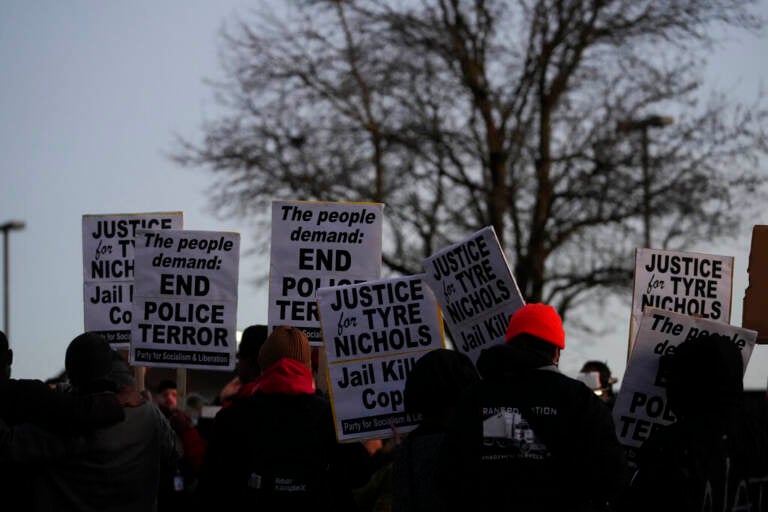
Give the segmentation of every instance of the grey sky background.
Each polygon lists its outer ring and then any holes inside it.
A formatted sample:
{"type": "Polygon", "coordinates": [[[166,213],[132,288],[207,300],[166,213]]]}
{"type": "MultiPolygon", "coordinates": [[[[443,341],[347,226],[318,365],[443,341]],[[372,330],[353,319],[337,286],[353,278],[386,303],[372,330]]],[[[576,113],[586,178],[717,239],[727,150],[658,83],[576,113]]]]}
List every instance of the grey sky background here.
{"type": "MultiPolygon", "coordinates": [[[[48,378],[62,370],[66,346],[83,328],[81,215],[87,214],[183,211],[185,229],[235,231],[242,234],[238,315],[239,330],[253,323],[266,323],[267,288],[252,283],[269,261],[245,253],[254,247],[248,222],[219,219],[208,210],[208,188],[214,180],[206,170],[182,169],[167,158],[176,133],[194,138],[203,119],[215,116],[217,108],[203,79],[221,77],[217,56],[218,32],[222,24],[266,2],[238,0],[161,0],[104,1],[90,0],[0,0],[0,203],[0,223],[13,219],[25,220],[27,229],[10,233],[10,336],[15,355],[13,375],[18,378],[48,378]]],[[[745,34],[732,35],[710,57],[707,82],[736,98],[754,98],[768,77],[768,38],[745,34]]],[[[610,313],[605,336],[589,340],[569,335],[560,366],[573,376],[587,359],[604,359],[620,378],[625,369],[629,307],[610,313]]],[[[736,256],[732,324],[740,325],[752,224],[743,226],[734,243],[689,248],[696,251],[736,256]]],[[[765,388],[768,377],[768,346],[756,347],[744,383],[749,389],[765,388]]],[[[768,212],[753,223],[768,224],[768,212]]],[[[768,17],[768,0],[759,9],[768,17]]]]}

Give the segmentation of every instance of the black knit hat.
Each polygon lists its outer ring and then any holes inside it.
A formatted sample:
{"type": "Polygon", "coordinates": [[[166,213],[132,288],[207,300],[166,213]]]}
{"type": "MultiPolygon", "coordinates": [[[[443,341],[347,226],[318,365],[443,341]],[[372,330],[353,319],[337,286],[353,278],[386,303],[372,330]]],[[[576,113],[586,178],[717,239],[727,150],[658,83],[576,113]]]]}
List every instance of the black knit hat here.
{"type": "Polygon", "coordinates": [[[74,387],[84,387],[99,381],[106,381],[112,367],[112,351],[108,342],[101,336],[89,331],[74,338],[67,348],[65,356],[65,368],[69,379],[74,387]]]}

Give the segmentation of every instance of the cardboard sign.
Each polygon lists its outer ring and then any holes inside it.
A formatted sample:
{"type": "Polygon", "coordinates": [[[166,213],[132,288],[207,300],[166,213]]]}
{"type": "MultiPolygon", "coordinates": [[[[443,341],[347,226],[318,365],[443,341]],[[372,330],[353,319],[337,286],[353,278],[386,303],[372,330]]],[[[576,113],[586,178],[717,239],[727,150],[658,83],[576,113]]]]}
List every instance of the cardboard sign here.
{"type": "Polygon", "coordinates": [[[136,238],[135,259],[136,263],[135,290],[130,358],[131,363],[146,366],[217,370],[233,370],[235,365],[236,341],[236,325],[240,235],[235,233],[204,231],[160,231],[138,230],[136,238]]]}
{"type": "Polygon", "coordinates": [[[631,354],[633,341],[636,335],[640,319],[645,308],[656,308],[674,312],[689,316],[717,321],[726,323],[730,323],[734,257],[685,252],[676,252],[653,249],[638,248],[636,252],[635,274],[628,354],[631,354]]]}
{"type": "Polygon", "coordinates": [[[84,321],[85,331],[96,332],[101,335],[116,349],[127,349],[130,341],[132,314],[132,303],[134,292],[134,237],[138,229],[155,229],[160,230],[183,229],[183,212],[160,213],[82,215],[82,234],[84,293],[84,321]]]}
{"type": "Polygon", "coordinates": [[[268,324],[270,332],[276,325],[288,325],[303,329],[312,345],[322,346],[322,337],[315,293],[319,288],[357,283],[380,278],[381,268],[382,211],[384,205],[377,203],[312,202],[299,201],[273,201],[272,208],[268,324]]]}
{"type": "Polygon", "coordinates": [[[374,281],[353,285],[319,289],[317,295],[328,366],[329,387],[339,441],[392,437],[390,425],[395,425],[400,432],[408,432],[414,428],[421,419],[405,413],[403,395],[406,378],[417,359],[428,351],[444,347],[441,314],[433,293],[420,276],[374,281]]]}
{"type": "Polygon", "coordinates": [[[641,319],[637,336],[613,411],[617,435],[621,443],[628,449],[627,454],[629,463],[634,462],[636,451],[648,438],[653,430],[676,421],[674,415],[668,408],[666,390],[659,374],[659,361],[662,356],[673,352],[676,346],[688,339],[695,339],[703,333],[718,334],[729,337],[741,350],[745,370],[755,344],[756,331],[735,327],[718,321],[699,319],[658,309],[650,308],[645,311],[641,319]]]}
{"type": "Polygon", "coordinates": [[[504,337],[510,316],[525,303],[492,227],[486,227],[460,242],[444,249],[424,260],[425,279],[435,294],[443,310],[455,348],[476,362],[482,350],[496,344],[504,344],[504,337]]]}
{"type": "Polygon", "coordinates": [[[758,332],[757,343],[762,344],[768,344],[768,301],[768,226],[762,225],[753,226],[751,246],[748,265],[749,283],[747,287],[743,301],[742,326],[746,328],[753,329],[758,332]]]}

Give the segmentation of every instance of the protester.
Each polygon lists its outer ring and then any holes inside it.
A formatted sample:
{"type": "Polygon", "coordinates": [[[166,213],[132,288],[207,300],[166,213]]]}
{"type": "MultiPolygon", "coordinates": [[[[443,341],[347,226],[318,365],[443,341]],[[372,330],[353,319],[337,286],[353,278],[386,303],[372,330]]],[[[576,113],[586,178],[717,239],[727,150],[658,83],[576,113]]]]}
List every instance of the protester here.
{"type": "Polygon", "coordinates": [[[743,362],[740,350],[730,338],[714,334],[706,334],[692,340],[687,340],[676,347],[674,353],[663,356],[660,365],[662,381],[666,380],[668,406],[677,418],[674,423],[652,433],[639,452],[637,469],[623,507],[626,511],[743,511],[768,512],[768,424],[765,417],[746,410],[743,400],[743,362]]]}
{"type": "Polygon", "coordinates": [[[593,373],[597,374],[597,385],[591,390],[612,410],[616,399],[613,386],[618,380],[612,376],[611,370],[605,362],[594,360],[590,360],[583,365],[580,371],[581,375],[593,373]]]}
{"type": "Polygon", "coordinates": [[[234,509],[245,503],[259,511],[288,510],[312,510],[317,512],[348,509],[351,499],[351,487],[361,484],[347,479],[355,476],[367,479],[369,475],[356,475],[355,468],[349,466],[340,445],[336,441],[333,419],[329,402],[316,394],[311,372],[310,346],[305,334],[299,329],[281,325],[273,330],[260,350],[258,361],[263,373],[258,379],[252,395],[235,401],[216,415],[214,435],[208,450],[200,488],[205,496],[206,508],[234,509]]]}
{"type": "Polygon", "coordinates": [[[456,462],[464,459],[456,453],[461,445],[450,444],[451,433],[454,429],[458,405],[469,389],[478,384],[479,377],[472,362],[466,355],[452,350],[436,349],[419,358],[407,378],[404,391],[404,405],[407,413],[421,416],[421,422],[415,430],[408,434],[396,453],[393,478],[394,482],[393,510],[397,512],[426,511],[443,511],[448,510],[462,500],[461,491],[464,487],[456,478],[461,468],[456,468],[456,462]]]}
{"type": "Polygon", "coordinates": [[[155,401],[157,405],[163,412],[167,414],[178,409],[178,391],[176,381],[165,379],[158,384],[155,394],[155,401]]]}
{"type": "Polygon", "coordinates": [[[205,456],[206,444],[191,416],[185,411],[178,407],[178,389],[175,381],[166,379],[160,382],[156,390],[155,401],[159,409],[167,419],[176,435],[176,443],[178,458],[175,465],[162,474],[158,500],[158,511],[165,512],[189,509],[195,501],[199,476],[205,456]]]}
{"type": "Polygon", "coordinates": [[[261,373],[261,369],[258,362],[259,351],[266,340],[268,335],[268,329],[266,325],[257,324],[249,326],[243,331],[236,356],[238,360],[237,371],[237,376],[220,391],[215,400],[215,404],[226,406],[236,397],[250,396],[254,390],[256,380],[261,373]]]}
{"type": "MultiPolygon", "coordinates": [[[[39,469],[34,485],[34,509],[42,511],[94,510],[147,511],[155,510],[160,467],[171,463],[175,456],[173,431],[155,406],[147,402],[137,407],[124,409],[125,419],[108,427],[95,430],[82,437],[50,432],[33,425],[20,425],[13,428],[13,439],[4,455],[39,469]]],[[[108,343],[98,335],[86,333],[75,338],[66,349],[65,365],[75,396],[91,396],[113,393],[116,388],[114,367],[116,360],[108,343]]],[[[125,378],[126,370],[118,378],[125,378]]]]}
{"type": "Polygon", "coordinates": [[[145,403],[134,389],[123,388],[116,394],[78,396],[53,391],[50,386],[39,380],[19,380],[10,378],[13,354],[5,334],[0,330],[0,494],[3,498],[3,511],[28,510],[32,495],[31,481],[33,476],[26,467],[12,461],[9,454],[16,433],[15,426],[29,423],[36,424],[52,431],[67,434],[84,433],[94,428],[107,426],[122,421],[125,417],[123,407],[135,407],[145,403]]]}
{"type": "Polygon", "coordinates": [[[510,319],[505,337],[506,344],[492,347],[481,352],[477,364],[482,380],[475,393],[475,411],[482,419],[480,439],[476,440],[477,465],[467,464],[468,478],[475,475],[477,488],[474,496],[481,510],[503,505],[512,510],[561,511],[604,510],[620,493],[625,480],[623,451],[617,439],[609,409],[582,383],[559,372],[558,365],[561,352],[565,347],[565,334],[560,317],[552,306],[532,302],[518,309],[510,319]]]}

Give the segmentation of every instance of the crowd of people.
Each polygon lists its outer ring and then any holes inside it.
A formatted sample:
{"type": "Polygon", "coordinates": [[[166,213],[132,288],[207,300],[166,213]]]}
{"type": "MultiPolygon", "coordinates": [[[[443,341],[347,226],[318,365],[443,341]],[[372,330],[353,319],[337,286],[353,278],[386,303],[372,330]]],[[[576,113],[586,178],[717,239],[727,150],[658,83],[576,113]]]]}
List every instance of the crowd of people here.
{"type": "MultiPolygon", "coordinates": [[[[0,333],[0,490],[4,510],[79,511],[259,510],[372,511],[454,511],[504,509],[524,511],[768,511],[768,419],[743,407],[743,367],[738,348],[729,339],[712,334],[686,341],[665,357],[668,402],[678,421],[653,433],[641,449],[636,465],[628,465],[611,416],[614,379],[604,362],[588,361],[581,371],[597,373],[594,387],[560,373],[558,365],[567,340],[559,315],[552,306],[534,303],[521,307],[509,320],[504,343],[484,350],[475,364],[457,350],[439,349],[421,355],[409,373],[404,390],[404,410],[422,419],[415,430],[405,434],[393,427],[391,438],[348,443],[337,442],[331,403],[313,379],[310,343],[299,328],[252,326],[245,330],[238,351],[238,374],[215,398],[220,407],[209,432],[202,432],[195,416],[184,410],[174,381],[162,381],[152,394],[138,389],[126,362],[103,338],[90,332],[79,335],[68,345],[65,361],[68,386],[53,388],[40,381],[11,379],[13,353],[4,334],[0,333]]],[[[201,406],[200,397],[185,397],[192,408],[201,406]]]]}

